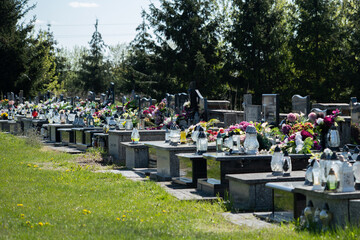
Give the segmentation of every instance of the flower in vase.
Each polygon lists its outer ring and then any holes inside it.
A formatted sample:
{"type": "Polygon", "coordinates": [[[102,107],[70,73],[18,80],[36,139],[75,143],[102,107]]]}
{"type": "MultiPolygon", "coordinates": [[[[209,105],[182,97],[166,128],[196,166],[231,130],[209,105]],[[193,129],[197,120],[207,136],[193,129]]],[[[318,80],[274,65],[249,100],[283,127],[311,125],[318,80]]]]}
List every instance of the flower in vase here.
{"type": "Polygon", "coordinates": [[[295,122],[297,118],[295,114],[293,113],[289,113],[287,116],[287,120],[290,122],[295,122]]]}

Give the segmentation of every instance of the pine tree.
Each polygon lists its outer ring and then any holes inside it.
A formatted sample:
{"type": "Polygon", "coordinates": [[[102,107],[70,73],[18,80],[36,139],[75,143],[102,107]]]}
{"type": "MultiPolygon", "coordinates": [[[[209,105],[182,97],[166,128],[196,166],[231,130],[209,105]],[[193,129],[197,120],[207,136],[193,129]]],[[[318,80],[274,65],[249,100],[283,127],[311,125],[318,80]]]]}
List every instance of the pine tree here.
{"type": "Polygon", "coordinates": [[[226,62],[225,69],[229,72],[232,79],[231,83],[240,89],[242,93],[253,93],[258,104],[260,104],[261,94],[266,93],[280,93],[285,92],[283,88],[287,83],[289,69],[286,66],[289,60],[287,50],[286,52],[287,32],[285,21],[286,14],[284,1],[268,0],[238,0],[233,2],[232,7],[230,26],[226,36],[227,41],[230,43],[230,49],[226,62]]]}
{"type": "Polygon", "coordinates": [[[88,53],[83,55],[80,61],[81,65],[81,68],[79,72],[79,79],[82,85],[80,88],[86,91],[93,91],[98,93],[102,92],[106,90],[111,79],[111,72],[110,74],[111,67],[109,62],[104,59],[103,52],[107,46],[106,46],[98,29],[98,20],[96,20],[95,28],[95,32],[93,33],[91,41],[89,42],[90,48],[87,52],[88,53]]]}
{"type": "Polygon", "coordinates": [[[33,5],[27,8],[28,0],[2,0],[0,6],[0,88],[3,93],[10,91],[18,92],[19,90],[23,89],[26,94],[29,91],[32,79],[28,76],[26,70],[29,63],[29,49],[28,47],[31,41],[30,34],[33,29],[35,18],[28,23],[21,22],[26,14],[36,6],[33,5]]]}
{"type": "Polygon", "coordinates": [[[297,76],[297,79],[294,85],[304,95],[310,95],[321,102],[335,101],[339,98],[342,87],[341,63],[343,62],[343,39],[342,30],[344,29],[341,25],[341,16],[339,11],[340,1],[334,0],[319,0],[309,1],[295,0],[293,7],[293,17],[291,22],[293,35],[290,43],[292,54],[297,76]]]}

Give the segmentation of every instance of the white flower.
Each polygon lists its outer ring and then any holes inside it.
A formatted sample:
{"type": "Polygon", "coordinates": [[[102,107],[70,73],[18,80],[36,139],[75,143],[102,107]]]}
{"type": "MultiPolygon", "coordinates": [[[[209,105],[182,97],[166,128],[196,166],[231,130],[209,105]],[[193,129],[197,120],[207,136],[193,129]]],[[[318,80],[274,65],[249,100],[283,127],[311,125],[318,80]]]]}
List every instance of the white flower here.
{"type": "Polygon", "coordinates": [[[324,120],[322,119],[324,118],[318,118],[316,121],[317,124],[320,125],[322,124],[324,120]]]}

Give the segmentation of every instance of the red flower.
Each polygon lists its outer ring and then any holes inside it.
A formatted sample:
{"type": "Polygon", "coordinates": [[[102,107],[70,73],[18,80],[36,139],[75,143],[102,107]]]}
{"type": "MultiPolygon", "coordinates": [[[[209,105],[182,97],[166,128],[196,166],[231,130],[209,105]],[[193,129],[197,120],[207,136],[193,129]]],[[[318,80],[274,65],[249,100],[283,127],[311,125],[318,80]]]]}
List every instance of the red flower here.
{"type": "Polygon", "coordinates": [[[324,119],[324,123],[327,127],[331,127],[332,126],[334,122],[334,118],[331,116],[326,116],[324,119]]]}
{"type": "Polygon", "coordinates": [[[308,132],[304,130],[302,131],[301,132],[302,140],[304,140],[309,137],[312,138],[313,138],[312,134],[311,134],[308,132]]]}

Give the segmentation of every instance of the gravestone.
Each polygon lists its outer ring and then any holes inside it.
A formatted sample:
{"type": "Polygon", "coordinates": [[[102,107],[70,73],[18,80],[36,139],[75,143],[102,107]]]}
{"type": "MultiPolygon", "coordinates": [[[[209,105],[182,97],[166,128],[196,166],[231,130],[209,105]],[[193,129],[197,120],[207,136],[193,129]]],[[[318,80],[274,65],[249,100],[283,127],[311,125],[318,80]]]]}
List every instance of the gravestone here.
{"type": "Polygon", "coordinates": [[[255,122],[261,122],[261,117],[262,119],[261,112],[261,105],[247,105],[245,109],[245,121],[250,122],[250,121],[255,122]]]}
{"type": "Polygon", "coordinates": [[[24,97],[23,90],[20,90],[19,95],[19,102],[22,103],[23,103],[24,97]]]}
{"type": "Polygon", "coordinates": [[[106,94],[102,93],[100,96],[100,103],[104,103],[106,99],[106,94]]]}
{"type": "Polygon", "coordinates": [[[139,102],[139,112],[141,113],[144,108],[147,108],[151,106],[152,104],[152,100],[151,96],[150,98],[146,98],[144,97],[140,99],[139,102]]]}
{"type": "Polygon", "coordinates": [[[39,104],[39,97],[37,95],[35,98],[35,104],[39,104]]]}
{"type": "Polygon", "coordinates": [[[111,82],[110,85],[110,87],[108,91],[108,103],[114,104],[115,102],[115,95],[114,82],[111,82]]]}
{"type": "Polygon", "coordinates": [[[9,101],[11,96],[10,93],[11,92],[7,92],[7,95],[6,97],[9,101]]]}
{"type": "Polygon", "coordinates": [[[327,110],[328,109],[321,110],[323,109],[316,108],[312,108],[310,112],[313,112],[320,116],[322,118],[324,118],[326,116],[327,110]]]}
{"type": "Polygon", "coordinates": [[[11,92],[10,95],[10,99],[9,100],[15,101],[15,97],[14,92],[11,92]]]}
{"type": "Polygon", "coordinates": [[[310,96],[307,96],[303,97],[299,95],[294,95],[292,98],[292,112],[297,113],[303,113],[307,116],[310,112],[310,96]]]}
{"type": "Polygon", "coordinates": [[[244,94],[243,99],[242,108],[243,106],[244,114],[244,118],[246,121],[246,107],[250,105],[252,105],[252,94],[244,94]]]}
{"type": "Polygon", "coordinates": [[[89,101],[95,101],[95,93],[91,91],[88,92],[88,97],[89,101]]]}
{"type": "Polygon", "coordinates": [[[350,102],[351,108],[351,124],[355,124],[355,125],[359,126],[360,120],[360,103],[358,102],[356,97],[352,97],[350,102]]]}
{"type": "Polygon", "coordinates": [[[175,112],[175,95],[173,95],[168,93],[167,92],[165,96],[166,102],[167,111],[166,114],[168,118],[170,114],[170,109],[174,110],[175,112]]]}
{"type": "Polygon", "coordinates": [[[277,126],[279,123],[279,95],[277,94],[262,94],[262,108],[263,120],[275,126],[277,126]]]}
{"type": "Polygon", "coordinates": [[[188,95],[185,93],[179,93],[175,95],[175,109],[177,114],[181,113],[184,107],[183,106],[186,101],[188,101],[188,95]]]}

